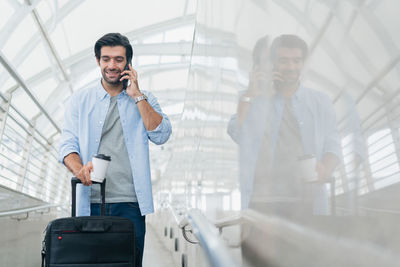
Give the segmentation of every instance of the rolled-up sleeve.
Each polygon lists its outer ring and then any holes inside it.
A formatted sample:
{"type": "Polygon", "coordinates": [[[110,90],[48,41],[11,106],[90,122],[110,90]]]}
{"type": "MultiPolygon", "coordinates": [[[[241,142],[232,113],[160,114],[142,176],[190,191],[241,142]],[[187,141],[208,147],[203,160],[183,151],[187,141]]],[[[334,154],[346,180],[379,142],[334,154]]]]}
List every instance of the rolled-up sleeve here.
{"type": "Polygon", "coordinates": [[[154,143],[158,145],[163,144],[168,140],[172,132],[172,128],[171,124],[167,115],[163,113],[159,104],[157,101],[156,97],[154,97],[149,91],[145,94],[147,95],[149,104],[153,107],[154,110],[162,116],[162,120],[160,124],[153,130],[147,132],[149,139],[154,143]]]}
{"type": "Polygon", "coordinates": [[[76,100],[73,95],[68,101],[66,107],[64,116],[64,120],[62,130],[60,146],[59,151],[59,162],[64,164],[64,159],[68,154],[73,153],[77,153],[80,155],[79,141],[78,136],[78,129],[79,125],[78,120],[78,114],[79,110],[76,104],[77,104],[76,100]]]}

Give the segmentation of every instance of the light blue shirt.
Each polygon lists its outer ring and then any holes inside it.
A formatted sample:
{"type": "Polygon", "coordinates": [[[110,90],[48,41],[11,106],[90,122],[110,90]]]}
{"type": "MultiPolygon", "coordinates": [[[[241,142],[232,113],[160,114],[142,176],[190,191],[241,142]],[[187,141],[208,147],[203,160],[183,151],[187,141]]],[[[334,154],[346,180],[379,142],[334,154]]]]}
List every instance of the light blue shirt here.
{"type": "MultiPolygon", "coordinates": [[[[279,93],[270,98],[260,97],[253,101],[250,109],[241,126],[238,125],[236,116],[233,116],[228,126],[228,133],[240,146],[240,183],[242,199],[242,208],[247,208],[253,189],[254,176],[258,155],[266,132],[268,132],[271,139],[271,145],[269,153],[274,154],[275,148],[277,143],[284,106],[284,99],[279,93]]],[[[303,146],[303,150],[305,154],[314,154],[319,161],[325,153],[332,153],[341,159],[341,147],[339,135],[337,128],[336,117],[332,102],[326,94],[306,87],[300,86],[291,98],[293,110],[299,127],[303,146]]],[[[268,164],[275,164],[272,161],[268,164]]]]}
{"type": "MultiPolygon", "coordinates": [[[[123,136],[127,148],[134,184],[139,205],[142,216],[154,212],[150,172],[149,151],[149,140],[158,145],[165,143],[168,139],[172,131],[170,122],[167,116],[162,111],[156,99],[150,92],[142,91],[148,98],[148,103],[163,117],[162,121],[158,127],[151,131],[147,131],[144,124],[137,106],[132,98],[123,91],[117,96],[117,101],[123,132],[123,136]]],[[[64,157],[73,152],[78,153],[82,160],[83,164],[89,162],[98,150],[103,126],[110,103],[110,96],[105,90],[100,81],[94,85],[82,90],[75,92],[69,99],[64,117],[64,122],[62,133],[59,155],[59,162],[64,163],[64,157]]],[[[78,185],[77,192],[77,216],[86,216],[90,215],[90,186],[78,185]]]]}

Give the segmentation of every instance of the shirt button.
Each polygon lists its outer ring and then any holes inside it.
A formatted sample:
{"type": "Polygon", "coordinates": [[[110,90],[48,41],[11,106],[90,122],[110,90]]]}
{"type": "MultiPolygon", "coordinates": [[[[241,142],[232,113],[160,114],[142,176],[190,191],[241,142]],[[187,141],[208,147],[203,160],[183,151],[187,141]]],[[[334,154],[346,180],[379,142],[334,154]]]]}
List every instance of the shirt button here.
{"type": "Polygon", "coordinates": [[[101,122],[103,121],[99,121],[99,124],[103,123],[101,122]]]}
{"type": "Polygon", "coordinates": [[[96,143],[100,142],[98,141],[100,140],[96,139],[96,143]]]}

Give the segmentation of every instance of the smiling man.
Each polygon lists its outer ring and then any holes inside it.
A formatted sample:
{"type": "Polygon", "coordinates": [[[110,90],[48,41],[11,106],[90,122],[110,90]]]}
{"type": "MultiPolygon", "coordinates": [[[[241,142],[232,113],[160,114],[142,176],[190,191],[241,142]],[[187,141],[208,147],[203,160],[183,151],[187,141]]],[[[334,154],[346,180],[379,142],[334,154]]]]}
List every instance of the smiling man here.
{"type": "Polygon", "coordinates": [[[329,214],[328,200],[325,183],[329,181],[334,170],[339,162],[341,151],[334,109],[331,101],[327,95],[319,91],[304,86],[301,82],[301,76],[308,53],[308,46],[299,36],[286,34],[278,37],[272,42],[270,49],[270,55],[272,66],[272,82],[270,90],[274,90],[275,94],[271,101],[270,123],[265,129],[264,137],[261,144],[261,148],[255,171],[255,184],[264,185],[264,190],[260,190],[261,186],[255,186],[252,199],[252,208],[265,207],[264,202],[271,202],[276,206],[272,208],[284,214],[300,213],[305,214],[329,214]],[[315,170],[316,179],[314,183],[305,183],[301,173],[300,158],[316,158],[315,170]],[[270,163],[269,168],[265,168],[266,162],[270,163]],[[268,177],[267,183],[264,178],[268,177]]]}
{"type": "Polygon", "coordinates": [[[106,194],[106,215],[126,217],[132,220],[135,226],[137,242],[141,255],[142,261],[145,235],[145,215],[154,212],[153,204],[150,172],[148,140],[156,144],[162,144],[167,141],[171,133],[171,125],[167,116],[163,114],[155,97],[150,93],[139,89],[137,73],[131,65],[133,51],[128,38],[118,33],[109,33],[100,38],[96,43],[94,49],[97,62],[102,74],[102,79],[96,85],[80,90],[72,95],[67,105],[64,120],[60,150],[60,160],[83,184],[77,191],[77,216],[100,215],[100,196],[98,187],[91,187],[90,172],[94,170],[91,160],[95,154],[103,154],[110,155],[112,159],[106,174],[107,181],[106,194]]]}
{"type": "Polygon", "coordinates": [[[265,87],[258,89],[259,94],[245,94],[248,107],[244,115],[233,116],[230,122],[228,132],[240,146],[240,180],[242,207],[254,209],[266,213],[273,213],[284,216],[296,217],[313,214],[326,215],[330,213],[326,183],[330,182],[333,171],[340,162],[341,148],[333,105],[328,95],[319,91],[304,86],[301,81],[301,77],[308,54],[308,47],[304,40],[295,35],[285,34],[275,38],[268,49],[268,45],[263,45],[264,51],[261,55],[266,54],[270,57],[263,56],[264,64],[269,67],[264,68],[266,73],[253,75],[250,84],[260,84],[265,87]],[[312,177],[304,177],[302,161],[306,159],[310,159],[309,171],[312,177]]]}

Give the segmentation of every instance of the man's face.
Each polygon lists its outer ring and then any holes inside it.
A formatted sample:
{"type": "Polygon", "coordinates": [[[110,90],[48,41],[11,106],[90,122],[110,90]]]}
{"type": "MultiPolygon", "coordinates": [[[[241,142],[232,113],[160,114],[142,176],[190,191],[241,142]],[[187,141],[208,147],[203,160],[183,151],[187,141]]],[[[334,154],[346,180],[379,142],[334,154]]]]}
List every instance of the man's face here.
{"type": "Polygon", "coordinates": [[[283,79],[283,83],[288,85],[297,83],[301,74],[304,64],[304,60],[302,50],[298,48],[288,48],[282,47],[277,49],[277,55],[276,59],[274,63],[274,70],[280,73],[283,79]]]}
{"type": "Polygon", "coordinates": [[[103,79],[108,83],[113,85],[117,85],[123,82],[118,81],[121,77],[121,73],[124,69],[127,63],[126,56],[126,51],[125,47],[121,46],[103,46],[100,51],[100,60],[96,60],[101,69],[103,79]]]}

